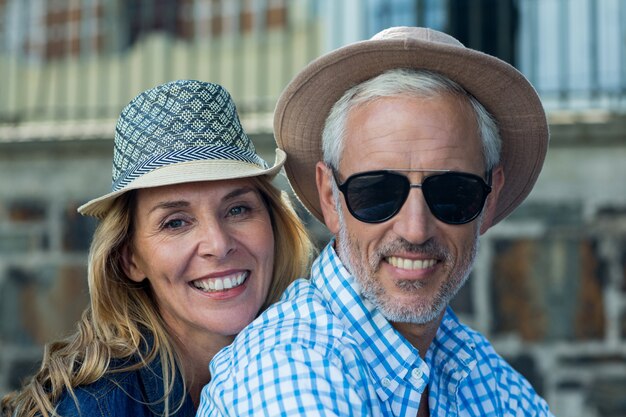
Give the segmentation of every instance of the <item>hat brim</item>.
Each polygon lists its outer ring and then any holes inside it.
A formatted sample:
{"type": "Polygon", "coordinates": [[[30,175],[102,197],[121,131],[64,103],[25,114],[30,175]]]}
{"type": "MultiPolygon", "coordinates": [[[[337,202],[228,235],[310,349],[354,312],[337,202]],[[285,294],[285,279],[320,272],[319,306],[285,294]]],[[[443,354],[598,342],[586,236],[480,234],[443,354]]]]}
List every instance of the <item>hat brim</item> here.
{"type": "Polygon", "coordinates": [[[505,185],[498,198],[493,224],[499,222],[514,210],[530,193],[541,170],[547,150],[549,135],[544,109],[534,88],[518,70],[497,58],[465,47],[414,39],[383,39],[358,42],[333,51],[313,61],[290,82],[278,101],[274,118],[275,137],[279,148],[284,149],[288,155],[285,170],[293,190],[303,204],[318,220],[323,221],[315,179],[315,164],[322,159],[321,137],[325,122],[332,106],[351,87],[391,69],[406,68],[429,70],[443,75],[458,83],[477,99],[496,119],[502,139],[501,163],[505,174],[505,185]]]}
{"type": "Polygon", "coordinates": [[[232,160],[204,160],[190,161],[167,165],[149,172],[137,178],[121,189],[91,200],[77,209],[79,213],[102,219],[117,197],[131,190],[202,181],[212,181],[254,177],[266,175],[270,177],[274,177],[279,172],[286,160],[286,153],[280,149],[276,149],[275,163],[271,168],[263,169],[255,164],[232,160]]]}

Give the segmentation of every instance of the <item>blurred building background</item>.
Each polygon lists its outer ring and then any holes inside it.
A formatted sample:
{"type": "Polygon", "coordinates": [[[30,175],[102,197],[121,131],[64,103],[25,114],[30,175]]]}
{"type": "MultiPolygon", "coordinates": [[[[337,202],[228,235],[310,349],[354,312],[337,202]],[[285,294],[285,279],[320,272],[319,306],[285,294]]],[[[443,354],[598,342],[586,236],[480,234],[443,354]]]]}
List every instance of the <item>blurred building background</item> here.
{"type": "MultiPolygon", "coordinates": [[[[531,381],[559,417],[626,416],[626,0],[41,0],[0,0],[0,395],[12,389],[37,368],[46,341],[68,334],[87,302],[86,257],[95,222],[77,215],[76,206],[110,189],[112,146],[115,119],[124,105],[141,91],[171,79],[192,78],[222,83],[233,95],[246,128],[267,158],[273,153],[272,114],[279,92],[303,65],[330,49],[371,36],[383,28],[396,25],[421,25],[447,31],[466,45],[496,55],[518,67],[536,87],[548,112],[552,137],[546,163],[536,186],[528,199],[512,216],[483,236],[478,263],[469,282],[453,304],[464,320],[488,336],[501,354],[531,381]]],[[[302,212],[313,232],[322,243],[327,236],[323,227],[302,212]]]]}

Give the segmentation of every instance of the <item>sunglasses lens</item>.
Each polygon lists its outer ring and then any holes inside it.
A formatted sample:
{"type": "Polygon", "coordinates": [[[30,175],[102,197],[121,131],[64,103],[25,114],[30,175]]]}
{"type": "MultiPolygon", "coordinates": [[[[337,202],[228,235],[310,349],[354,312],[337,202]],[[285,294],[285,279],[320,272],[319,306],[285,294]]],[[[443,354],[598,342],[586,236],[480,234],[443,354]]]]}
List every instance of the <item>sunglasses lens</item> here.
{"type": "Polygon", "coordinates": [[[349,178],[345,184],[345,195],[348,207],[353,216],[361,221],[369,223],[376,223],[385,221],[392,217],[398,212],[405,200],[410,186],[408,179],[401,175],[384,172],[374,172],[370,173],[358,174],[349,178]]]}
{"type": "Polygon", "coordinates": [[[421,186],[427,203],[433,215],[443,222],[450,224],[462,224],[467,223],[475,219],[481,212],[485,201],[490,189],[484,182],[482,178],[471,174],[459,173],[445,173],[447,174],[436,175],[428,177],[421,186]]]}
{"type": "MultiPolygon", "coordinates": [[[[349,211],[356,219],[368,223],[380,223],[388,220],[397,214],[406,200],[411,187],[409,180],[406,176],[388,171],[372,171],[354,175],[347,179],[345,183],[339,186],[345,197],[349,211]]],[[[455,172],[448,172],[443,174],[434,175],[426,177],[421,185],[422,191],[427,204],[433,215],[442,222],[449,224],[465,224],[475,219],[481,212],[487,196],[492,189],[481,177],[472,174],[455,172]]]]}

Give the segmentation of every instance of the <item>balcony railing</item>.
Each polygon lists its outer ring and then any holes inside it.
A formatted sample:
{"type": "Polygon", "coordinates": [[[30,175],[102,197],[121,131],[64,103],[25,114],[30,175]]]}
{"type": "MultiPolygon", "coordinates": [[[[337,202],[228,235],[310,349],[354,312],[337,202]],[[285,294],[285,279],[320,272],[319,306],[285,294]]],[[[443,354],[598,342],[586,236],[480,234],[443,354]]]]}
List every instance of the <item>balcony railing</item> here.
{"type": "Polygon", "coordinates": [[[112,123],[128,100],[142,90],[171,79],[194,78],[219,82],[231,92],[250,130],[271,132],[271,114],[280,91],[297,71],[314,58],[327,50],[355,40],[367,38],[384,27],[394,25],[427,25],[451,33],[467,45],[499,56],[517,66],[535,84],[548,111],[600,109],[615,113],[626,112],[626,2],[619,0],[452,0],[446,2],[427,0],[377,0],[359,1],[311,0],[47,0],[0,0],[0,141],[43,138],[108,137],[112,123]]]}

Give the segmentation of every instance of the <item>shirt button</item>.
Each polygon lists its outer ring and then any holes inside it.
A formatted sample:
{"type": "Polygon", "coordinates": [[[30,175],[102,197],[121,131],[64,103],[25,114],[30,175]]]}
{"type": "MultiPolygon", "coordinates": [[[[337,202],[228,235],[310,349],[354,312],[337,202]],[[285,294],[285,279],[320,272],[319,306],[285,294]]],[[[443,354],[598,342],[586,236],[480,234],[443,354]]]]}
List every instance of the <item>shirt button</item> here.
{"type": "Polygon", "coordinates": [[[383,386],[384,387],[388,388],[391,384],[391,380],[387,377],[384,377],[381,382],[383,386]]]}
{"type": "Polygon", "coordinates": [[[414,368],[411,373],[413,378],[417,379],[421,379],[423,375],[423,371],[422,370],[418,368],[414,368]]]}

